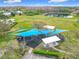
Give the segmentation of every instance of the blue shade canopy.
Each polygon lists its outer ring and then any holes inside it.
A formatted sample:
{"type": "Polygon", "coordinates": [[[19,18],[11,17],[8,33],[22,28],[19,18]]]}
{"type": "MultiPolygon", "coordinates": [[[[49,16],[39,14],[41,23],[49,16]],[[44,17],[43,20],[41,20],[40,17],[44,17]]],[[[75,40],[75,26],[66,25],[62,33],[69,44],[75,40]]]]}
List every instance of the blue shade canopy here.
{"type": "Polygon", "coordinates": [[[67,31],[67,30],[55,29],[57,30],[53,30],[51,34],[54,35],[67,31]]]}
{"type": "Polygon", "coordinates": [[[51,33],[51,35],[55,35],[61,33],[61,32],[65,32],[67,30],[62,30],[58,29],[54,30],[49,30],[47,29],[43,30],[34,29],[24,32],[18,33],[17,36],[24,36],[22,37],[30,36],[43,34],[47,35],[47,34],[51,33]]]}

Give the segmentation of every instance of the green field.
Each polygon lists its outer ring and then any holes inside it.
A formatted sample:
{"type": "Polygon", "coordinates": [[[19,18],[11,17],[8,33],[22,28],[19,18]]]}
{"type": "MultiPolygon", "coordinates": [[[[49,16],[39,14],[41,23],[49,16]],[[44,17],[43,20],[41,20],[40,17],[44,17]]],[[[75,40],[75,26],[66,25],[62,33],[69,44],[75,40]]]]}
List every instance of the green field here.
{"type": "Polygon", "coordinates": [[[36,20],[40,21],[38,20],[45,22],[50,25],[53,25],[61,29],[73,30],[79,28],[78,27],[78,24],[75,25],[75,24],[78,19],[78,17],[70,18],[72,19],[64,18],[60,18],[54,17],[44,16],[38,15],[40,16],[28,16],[22,15],[24,16],[17,16],[13,17],[17,20],[15,21],[19,23],[14,27],[19,28],[25,28],[29,29],[27,28],[32,27],[32,22],[34,21],[38,21],[36,20]],[[75,29],[73,29],[73,28],[74,28],[75,29]]]}
{"type": "MultiPolygon", "coordinates": [[[[75,59],[79,59],[79,29],[78,31],[79,27],[79,22],[76,21],[79,19],[78,17],[70,18],[72,19],[66,18],[62,18],[52,17],[40,15],[34,16],[27,16],[23,15],[21,16],[16,16],[12,18],[16,19],[17,25],[12,28],[11,31],[15,31],[20,29],[24,29],[28,30],[33,28],[33,26],[32,26],[34,21],[42,21],[50,25],[53,25],[60,29],[64,29],[69,31],[68,32],[62,33],[65,37],[65,41],[61,44],[60,45],[58,48],[68,52],[73,54],[66,55],[68,54],[65,54],[64,58],[67,59],[65,58],[75,59]]],[[[1,45],[0,47],[2,47],[1,45]]]]}

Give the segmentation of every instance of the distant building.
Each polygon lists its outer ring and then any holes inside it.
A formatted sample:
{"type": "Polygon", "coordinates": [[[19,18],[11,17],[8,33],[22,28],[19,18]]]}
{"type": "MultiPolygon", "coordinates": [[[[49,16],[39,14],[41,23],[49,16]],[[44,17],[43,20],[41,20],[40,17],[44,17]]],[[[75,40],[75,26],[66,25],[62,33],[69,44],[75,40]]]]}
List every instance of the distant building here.
{"type": "Polygon", "coordinates": [[[11,16],[11,12],[3,12],[3,15],[7,16],[11,16]]]}
{"type": "Polygon", "coordinates": [[[22,15],[24,13],[22,11],[18,10],[14,12],[18,15],[22,15]]]}
{"type": "Polygon", "coordinates": [[[63,12],[55,11],[56,12],[53,11],[51,12],[46,13],[43,15],[47,16],[58,17],[65,17],[70,15],[72,13],[67,12],[63,12]]]}

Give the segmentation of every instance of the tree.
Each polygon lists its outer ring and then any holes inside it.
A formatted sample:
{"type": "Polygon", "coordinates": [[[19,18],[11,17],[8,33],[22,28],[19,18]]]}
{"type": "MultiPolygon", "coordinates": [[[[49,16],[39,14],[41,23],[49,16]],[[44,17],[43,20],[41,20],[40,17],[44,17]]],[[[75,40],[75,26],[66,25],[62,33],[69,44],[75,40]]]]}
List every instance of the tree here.
{"type": "Polygon", "coordinates": [[[11,16],[13,16],[14,18],[15,14],[14,12],[13,12],[11,12],[11,16]]]}

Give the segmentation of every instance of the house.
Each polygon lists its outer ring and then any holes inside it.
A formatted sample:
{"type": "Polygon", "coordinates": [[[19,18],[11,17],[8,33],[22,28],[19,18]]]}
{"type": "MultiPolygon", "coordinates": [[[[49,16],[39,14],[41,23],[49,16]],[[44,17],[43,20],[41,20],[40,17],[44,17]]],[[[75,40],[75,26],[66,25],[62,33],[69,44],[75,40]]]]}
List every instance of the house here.
{"type": "Polygon", "coordinates": [[[14,12],[18,15],[22,15],[24,13],[22,11],[18,10],[14,12]]]}
{"type": "Polygon", "coordinates": [[[3,12],[3,15],[7,16],[11,16],[11,12],[3,12]]]}
{"type": "Polygon", "coordinates": [[[17,34],[17,38],[16,38],[19,43],[24,43],[22,42],[26,43],[26,45],[32,48],[36,48],[41,42],[43,42],[47,44],[48,43],[53,43],[54,46],[54,42],[56,45],[57,41],[62,40],[56,36],[54,36],[62,32],[65,32],[67,30],[63,30],[57,29],[56,30],[44,29],[40,30],[36,29],[31,29],[31,30],[23,32],[17,34]],[[43,40],[43,38],[44,38],[44,39],[43,40]]]}

